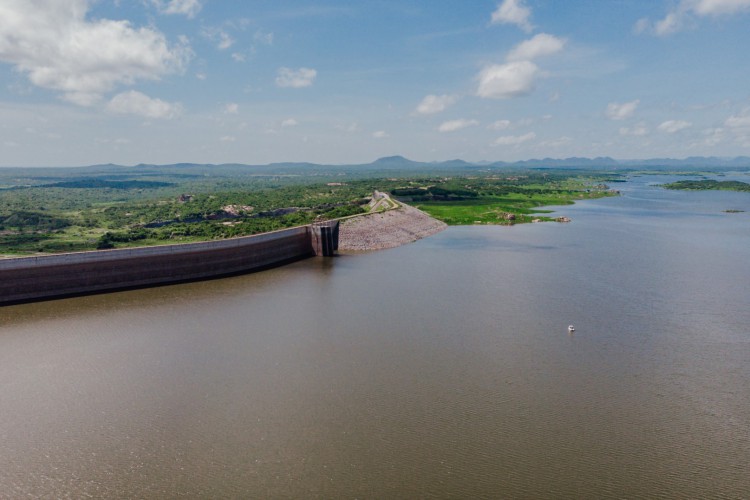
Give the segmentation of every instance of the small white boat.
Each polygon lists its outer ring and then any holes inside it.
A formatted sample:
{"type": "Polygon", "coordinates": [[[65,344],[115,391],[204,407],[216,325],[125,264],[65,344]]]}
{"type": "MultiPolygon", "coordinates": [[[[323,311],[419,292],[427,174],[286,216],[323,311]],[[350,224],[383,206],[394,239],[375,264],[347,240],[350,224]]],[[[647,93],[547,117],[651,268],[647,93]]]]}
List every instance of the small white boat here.
{"type": "Polygon", "coordinates": [[[575,327],[573,325],[569,325],[568,327],[568,331],[570,332],[574,332],[575,331],[575,327]]]}

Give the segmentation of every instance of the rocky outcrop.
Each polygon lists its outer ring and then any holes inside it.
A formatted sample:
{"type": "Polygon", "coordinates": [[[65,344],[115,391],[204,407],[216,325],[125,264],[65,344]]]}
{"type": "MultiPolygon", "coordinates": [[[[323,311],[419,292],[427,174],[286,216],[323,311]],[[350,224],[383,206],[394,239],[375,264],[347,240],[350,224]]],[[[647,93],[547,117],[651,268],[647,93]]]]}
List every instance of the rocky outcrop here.
{"type": "Polygon", "coordinates": [[[445,229],[448,225],[431,217],[418,209],[402,204],[399,208],[352,218],[341,221],[339,247],[339,252],[356,251],[370,251],[397,247],[437,233],[445,229]]]}

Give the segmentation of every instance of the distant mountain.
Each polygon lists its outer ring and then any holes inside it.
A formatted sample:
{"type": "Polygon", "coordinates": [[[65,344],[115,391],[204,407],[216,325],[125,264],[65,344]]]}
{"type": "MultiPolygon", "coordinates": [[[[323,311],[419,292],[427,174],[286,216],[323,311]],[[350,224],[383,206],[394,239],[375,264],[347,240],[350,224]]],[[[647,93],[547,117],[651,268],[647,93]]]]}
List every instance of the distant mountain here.
{"type": "Polygon", "coordinates": [[[441,162],[435,162],[431,165],[437,165],[441,167],[462,167],[477,166],[477,163],[472,163],[459,159],[450,160],[441,162]]]}
{"type": "MultiPolygon", "coordinates": [[[[114,175],[155,175],[168,171],[175,175],[210,175],[254,170],[260,175],[272,175],[293,173],[297,175],[310,171],[340,172],[352,167],[359,171],[380,170],[404,171],[415,170],[441,170],[516,168],[521,169],[591,169],[606,170],[610,169],[689,170],[714,169],[750,169],[750,156],[729,157],[690,157],[682,159],[664,158],[619,160],[608,157],[588,158],[584,157],[531,159],[511,162],[503,161],[485,161],[471,162],[460,159],[425,162],[415,161],[398,155],[379,158],[371,163],[359,164],[339,164],[335,165],[304,162],[283,162],[260,165],[233,163],[217,164],[179,163],[162,165],[146,164],[127,166],[112,164],[100,164],[81,167],[38,167],[33,170],[39,175],[59,176],[65,171],[69,171],[66,176],[87,174],[114,175]]],[[[3,173],[8,174],[12,170],[25,170],[10,167],[2,168],[3,173]]]]}
{"type": "Polygon", "coordinates": [[[405,168],[424,167],[456,168],[469,167],[512,168],[539,169],[543,168],[614,169],[629,169],[638,168],[661,169],[675,169],[730,168],[750,168],[750,157],[744,156],[731,158],[709,157],[691,157],[683,159],[671,159],[667,158],[628,160],[619,160],[608,157],[598,157],[594,158],[578,157],[559,159],[550,158],[525,160],[512,162],[501,161],[493,162],[469,162],[460,159],[456,159],[440,162],[419,162],[407,159],[402,156],[389,156],[366,165],[372,167],[405,168]]]}
{"type": "Polygon", "coordinates": [[[593,159],[578,157],[572,157],[564,159],[554,159],[550,158],[525,160],[511,163],[501,162],[494,164],[496,166],[508,166],[528,168],[616,168],[620,166],[619,162],[609,157],[598,157],[593,159]]]}
{"type": "Polygon", "coordinates": [[[623,167],[684,168],[743,168],[750,167],[750,157],[744,156],[730,158],[712,157],[690,157],[683,159],[672,159],[668,158],[637,160],[622,160],[618,161],[619,165],[623,167]]]}
{"type": "Polygon", "coordinates": [[[428,165],[427,163],[419,162],[408,159],[402,156],[397,155],[393,156],[383,157],[378,159],[371,163],[365,165],[377,167],[379,166],[384,167],[391,167],[395,166],[399,167],[412,166],[421,166],[428,165]]]}

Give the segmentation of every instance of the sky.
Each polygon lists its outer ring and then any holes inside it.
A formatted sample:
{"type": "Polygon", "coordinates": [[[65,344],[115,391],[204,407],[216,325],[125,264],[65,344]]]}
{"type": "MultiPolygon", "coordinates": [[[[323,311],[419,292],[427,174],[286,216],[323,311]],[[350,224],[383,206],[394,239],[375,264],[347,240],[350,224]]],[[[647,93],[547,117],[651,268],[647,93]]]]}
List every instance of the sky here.
{"type": "Polygon", "coordinates": [[[123,164],[310,162],[332,164],[367,163],[383,156],[401,155],[414,160],[516,161],[525,159],[609,156],[620,159],[750,155],[750,0],[97,0],[0,0],[0,166],[70,166],[109,163],[123,164]]]}

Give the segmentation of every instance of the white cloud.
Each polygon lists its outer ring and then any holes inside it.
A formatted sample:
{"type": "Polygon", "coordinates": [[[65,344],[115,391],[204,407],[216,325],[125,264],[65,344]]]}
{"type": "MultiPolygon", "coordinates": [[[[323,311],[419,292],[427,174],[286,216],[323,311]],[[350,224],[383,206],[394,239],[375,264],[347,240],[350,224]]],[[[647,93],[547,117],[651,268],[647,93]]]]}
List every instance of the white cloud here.
{"type": "Polygon", "coordinates": [[[236,103],[227,103],[224,108],[224,113],[227,114],[238,114],[239,110],[239,105],[236,103]]]}
{"type": "Polygon", "coordinates": [[[189,18],[193,18],[201,10],[202,6],[200,0],[170,0],[166,2],[163,0],[152,0],[152,2],[159,10],[162,14],[178,14],[187,16],[189,18]]]}
{"type": "Polygon", "coordinates": [[[236,41],[228,32],[221,28],[215,27],[205,27],[200,32],[201,35],[215,44],[217,49],[222,50],[226,50],[233,46],[236,41]]]}
{"type": "Polygon", "coordinates": [[[703,130],[703,135],[706,136],[704,143],[709,146],[715,146],[720,143],[724,141],[725,137],[725,130],[722,128],[711,128],[703,130]]]}
{"type": "Polygon", "coordinates": [[[493,130],[503,130],[508,129],[511,125],[511,121],[507,120],[498,120],[488,125],[487,128],[493,130]]]}
{"type": "Polygon", "coordinates": [[[372,134],[372,137],[377,139],[381,139],[389,137],[389,134],[386,132],[382,130],[378,131],[377,131],[372,134]]]}
{"type": "Polygon", "coordinates": [[[509,52],[507,58],[508,61],[515,61],[530,60],[545,56],[551,55],[560,52],[566,44],[567,40],[563,38],[559,38],[549,34],[541,33],[530,39],[520,43],[509,52]]]}
{"type": "Polygon", "coordinates": [[[654,23],[654,33],[659,36],[665,36],[679,31],[682,27],[684,20],[684,14],[680,12],[671,12],[663,19],[654,23]]]}
{"type": "Polygon", "coordinates": [[[217,44],[217,48],[221,50],[225,50],[231,47],[236,41],[227,33],[223,31],[219,31],[217,37],[218,37],[217,44]]]}
{"type": "Polygon", "coordinates": [[[499,137],[492,142],[492,146],[512,146],[519,145],[532,140],[536,139],[536,135],[533,131],[523,135],[517,136],[510,135],[499,137]]]}
{"type": "Polygon", "coordinates": [[[522,96],[530,93],[534,88],[535,79],[539,72],[539,68],[533,63],[529,61],[517,61],[499,65],[489,65],[482,69],[478,76],[479,84],[477,91],[477,95],[484,98],[509,98],[522,96]]]}
{"type": "Polygon", "coordinates": [[[359,126],[357,122],[352,122],[348,124],[338,124],[334,126],[334,129],[339,131],[351,133],[356,132],[359,130],[359,126]]]}
{"type": "Polygon", "coordinates": [[[292,127],[298,125],[298,121],[297,120],[293,118],[288,118],[290,119],[286,119],[281,122],[281,126],[282,128],[287,127],[292,127]]]}
{"type": "Polygon", "coordinates": [[[634,126],[629,128],[630,127],[621,127],[619,130],[619,134],[623,136],[629,136],[642,137],[648,135],[649,131],[644,123],[639,123],[634,126]]]}
{"type": "Polygon", "coordinates": [[[750,0],[698,0],[695,4],[693,9],[697,15],[710,15],[714,16],[735,14],[744,10],[750,10],[750,0]]]}
{"type": "Polygon", "coordinates": [[[739,114],[730,116],[726,121],[725,124],[726,127],[734,129],[741,128],[750,128],[750,108],[748,108],[739,114]]]}
{"type": "Polygon", "coordinates": [[[638,21],[634,27],[636,33],[650,32],[658,36],[666,36],[679,31],[686,25],[688,21],[697,17],[703,17],[710,16],[714,17],[740,14],[744,11],[750,11],[750,0],[681,0],[664,18],[653,23],[645,18],[638,21]]]}
{"type": "Polygon", "coordinates": [[[157,80],[165,74],[182,71],[192,54],[184,39],[180,44],[170,46],[162,33],[150,27],[134,28],[129,22],[104,19],[86,20],[89,2],[85,0],[39,0],[32,2],[21,0],[4,0],[0,5],[0,61],[12,64],[36,86],[62,92],[63,98],[80,105],[91,105],[99,101],[103,95],[119,85],[129,85],[138,80],[157,80]]]}
{"type": "Polygon", "coordinates": [[[114,113],[123,114],[130,114],[137,115],[149,118],[170,119],[179,114],[181,110],[181,105],[174,103],[169,103],[162,100],[150,97],[142,93],[132,90],[118,94],[111,99],[107,106],[107,110],[114,113]]]}
{"type": "Polygon", "coordinates": [[[637,21],[633,27],[633,32],[636,34],[641,34],[646,32],[650,29],[651,25],[651,21],[647,18],[642,18],[637,21]]]}
{"type": "Polygon", "coordinates": [[[311,86],[317,75],[317,71],[315,69],[305,68],[299,68],[297,71],[287,67],[283,67],[278,69],[278,75],[275,81],[278,87],[300,88],[311,86]]]}
{"type": "Polygon", "coordinates": [[[237,140],[235,136],[223,136],[219,138],[220,143],[221,142],[234,142],[237,140]]]}
{"type": "Polygon", "coordinates": [[[744,147],[750,147],[750,108],[746,108],[740,113],[729,117],[725,122],[725,126],[734,137],[735,141],[744,147]]]}
{"type": "Polygon", "coordinates": [[[623,103],[609,103],[606,110],[606,116],[612,120],[623,120],[632,116],[641,100],[634,100],[634,101],[623,103]]]}
{"type": "Polygon", "coordinates": [[[534,29],[529,20],[532,11],[525,5],[525,0],[504,0],[492,14],[491,19],[492,24],[514,24],[518,26],[526,32],[530,32],[534,29]]]}
{"type": "Polygon", "coordinates": [[[663,132],[672,134],[691,127],[693,123],[689,122],[680,120],[667,120],[660,124],[657,128],[663,132]]]}
{"type": "Polygon", "coordinates": [[[564,146],[569,144],[574,140],[570,137],[566,136],[561,136],[561,137],[539,143],[540,146],[545,147],[550,147],[555,148],[564,146]]]}
{"type": "Polygon", "coordinates": [[[254,33],[253,40],[256,42],[265,45],[272,45],[274,40],[274,32],[264,32],[259,30],[254,33]]]}
{"type": "Polygon", "coordinates": [[[449,95],[427,95],[417,107],[416,112],[422,114],[433,114],[441,112],[456,101],[456,97],[449,95]]]}
{"type": "Polygon", "coordinates": [[[475,126],[480,123],[476,120],[459,119],[447,121],[441,124],[438,129],[441,132],[451,132],[460,130],[471,126],[475,126]]]}
{"type": "Polygon", "coordinates": [[[237,62],[245,62],[246,58],[245,54],[239,52],[235,52],[231,54],[232,59],[237,62]]]}

